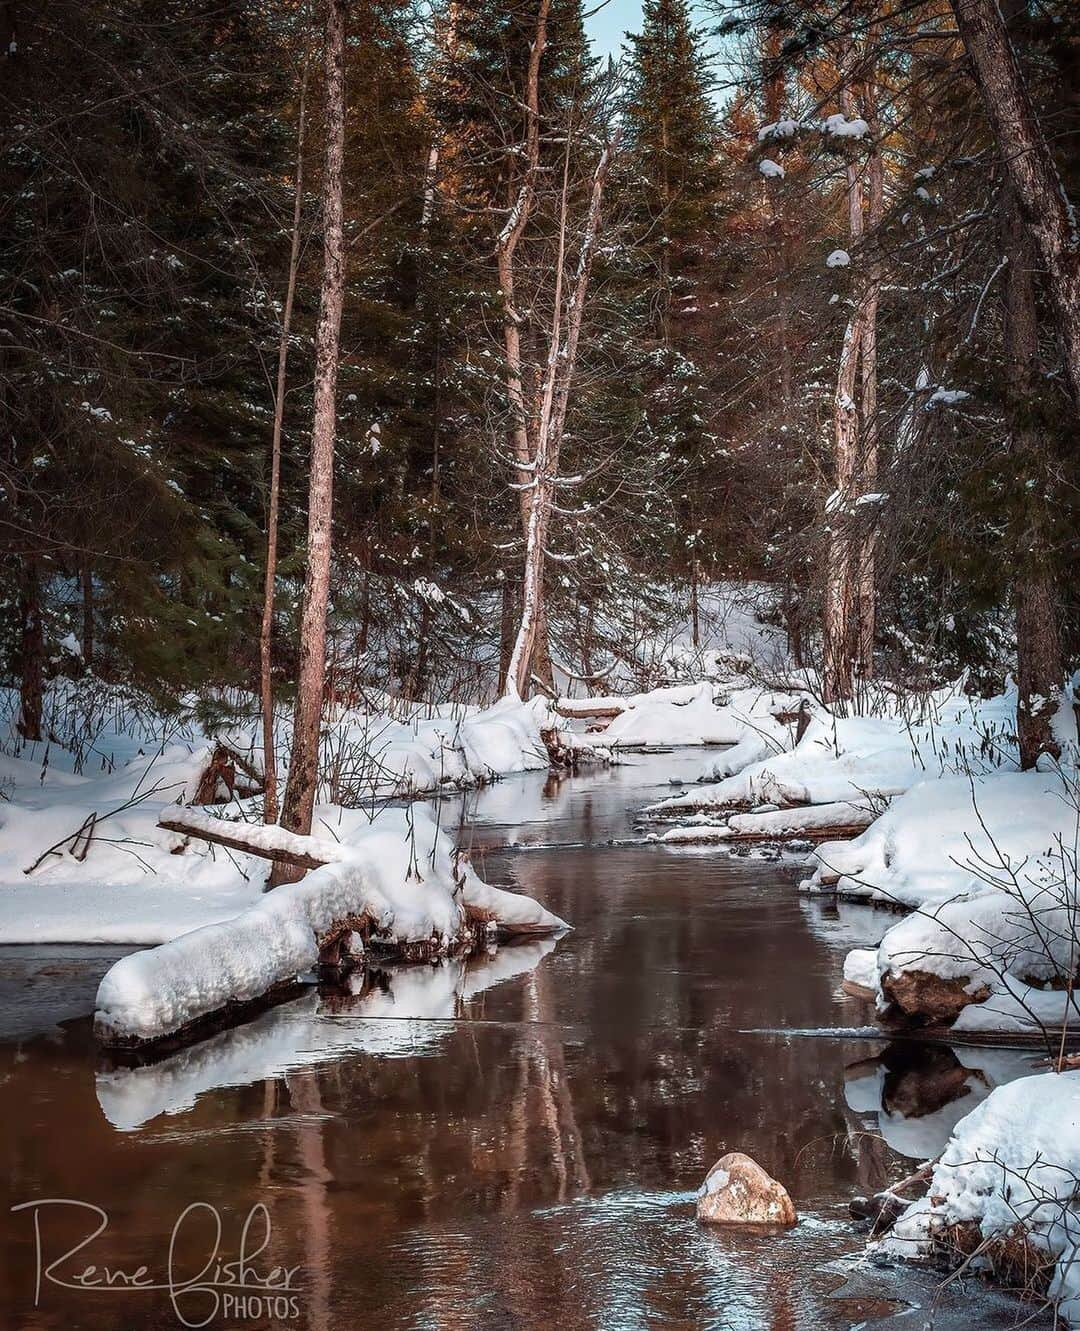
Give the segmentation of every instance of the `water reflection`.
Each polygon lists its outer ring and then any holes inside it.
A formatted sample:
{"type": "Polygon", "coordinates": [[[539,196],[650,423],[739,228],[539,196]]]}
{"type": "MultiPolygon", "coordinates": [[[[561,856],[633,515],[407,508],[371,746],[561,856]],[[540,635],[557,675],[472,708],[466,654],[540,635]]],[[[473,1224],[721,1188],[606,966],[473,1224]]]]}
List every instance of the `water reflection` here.
{"type": "MultiPolygon", "coordinates": [[[[555,946],[555,940],[545,939],[464,959],[450,958],[439,964],[359,971],[348,978],[349,989],[325,993],[313,990],[250,1021],[155,1062],[138,1067],[116,1067],[97,1072],[95,1083],[98,1101],[107,1120],[120,1130],[133,1130],[165,1114],[177,1115],[193,1108],[199,1096],[216,1089],[253,1084],[289,1074],[288,1086],[312,1086],[311,1078],[302,1079],[299,1069],[360,1053],[383,1057],[415,1057],[432,1053],[445,1038],[454,1019],[468,1016],[470,1003],[490,987],[531,971],[555,946]]],[[[304,1097],[309,1106],[313,1101],[310,1092],[304,1097]]]]}
{"type": "Polygon", "coordinates": [[[896,1154],[920,1162],[935,1158],[942,1152],[959,1120],[973,1110],[995,1087],[1032,1073],[1034,1056],[1028,1051],[945,1046],[898,1042],[887,1046],[879,1055],[850,1064],[846,1070],[844,1091],[847,1104],[857,1114],[874,1116],[880,1136],[896,1154]]]}

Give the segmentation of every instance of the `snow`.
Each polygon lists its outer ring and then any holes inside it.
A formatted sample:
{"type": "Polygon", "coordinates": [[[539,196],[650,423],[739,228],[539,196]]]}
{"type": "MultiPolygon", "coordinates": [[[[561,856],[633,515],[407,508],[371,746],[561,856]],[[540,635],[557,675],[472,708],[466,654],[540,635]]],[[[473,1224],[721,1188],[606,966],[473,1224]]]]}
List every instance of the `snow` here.
{"type": "Polygon", "coordinates": [[[1062,778],[1054,773],[989,772],[919,779],[927,774],[911,769],[910,791],[894,802],[868,830],[850,842],[825,844],[818,849],[819,870],[807,885],[812,891],[821,885],[821,871],[839,873],[836,889],[844,894],[915,909],[939,905],[960,894],[980,892],[987,887],[983,872],[1000,859],[999,851],[1015,865],[1028,861],[1024,874],[1036,875],[1056,836],[1068,825],[1062,778]]]}
{"type": "Polygon", "coordinates": [[[924,697],[910,713],[884,694],[875,701],[880,715],[860,717],[836,717],[811,703],[813,717],[798,745],[793,747],[792,727],[777,727],[769,732],[759,717],[754,722],[763,742],[768,735],[768,753],[755,755],[753,744],[727,752],[707,774],[722,778],[653,805],[651,811],[667,817],[702,809],[752,807],[765,803],[781,805],[848,803],[862,807],[869,797],[885,800],[903,792],[932,772],[938,773],[959,762],[978,770],[988,763],[982,752],[990,741],[1000,761],[1012,761],[1007,735],[1014,724],[1015,694],[984,701],[965,697],[956,686],[924,697]]]}
{"type": "Polygon", "coordinates": [[[793,710],[799,701],[791,693],[774,693],[759,687],[729,690],[707,681],[698,684],[661,688],[627,698],[594,700],[606,705],[622,705],[622,710],[602,732],[602,744],[612,749],[659,745],[724,745],[735,744],[760,727],[770,734],[778,728],[773,718],[773,712],[793,710]]]}
{"type": "Polygon", "coordinates": [[[840,249],[836,249],[829,254],[826,259],[826,266],[830,268],[847,267],[850,263],[850,256],[847,251],[840,249]]]}
{"type": "Polygon", "coordinates": [[[922,1257],[929,1255],[935,1239],[944,1237],[950,1225],[971,1222],[984,1240],[1014,1239],[1018,1231],[1055,1266],[1048,1294],[1058,1305],[1058,1313],[1072,1325],[1080,1325],[1080,1217],[1076,1195],[1080,1164],[1080,1072],[1044,1073],[999,1086],[959,1122],[936,1165],[927,1195],[907,1208],[889,1237],[872,1246],[887,1256],[922,1257]]]}
{"type": "Polygon", "coordinates": [[[728,1171],[717,1168],[712,1171],[698,1189],[697,1196],[702,1197],[713,1195],[727,1187],[730,1181],[730,1175],[728,1171]]]}
{"type": "Polygon", "coordinates": [[[793,119],[785,118],[763,126],[758,131],[758,142],[763,142],[770,139],[791,139],[795,137],[799,128],[799,122],[793,119]]]}
{"type": "Polygon", "coordinates": [[[844,138],[863,139],[870,133],[869,123],[864,119],[858,118],[847,119],[842,113],[834,113],[825,118],[822,123],[822,132],[829,136],[844,138]]]}
{"type": "MultiPolygon", "coordinates": [[[[385,809],[372,824],[357,811],[341,812],[342,838],[329,846],[334,861],[308,873],[301,882],[273,890],[231,920],[208,925],[116,962],[100,983],[96,1003],[95,1030],[106,1039],[151,1039],[174,1032],[232,1002],[247,1003],[317,966],[320,941],[336,923],[352,915],[369,920],[373,937],[400,943],[432,940],[444,951],[460,939],[466,924],[466,908],[491,914],[501,924],[556,932],[568,926],[533,900],[483,884],[467,862],[454,858],[451,844],[425,808],[385,809]]],[[[256,828],[273,841],[291,835],[278,828],[256,828]]]]}
{"type": "Polygon", "coordinates": [[[854,949],[846,955],[843,970],[844,982],[864,988],[876,989],[878,976],[877,967],[877,952],[873,949],[854,949]]]}
{"type": "Polygon", "coordinates": [[[761,160],[758,167],[760,174],[766,178],[783,178],[785,174],[783,166],[771,159],[767,158],[761,160]]]}
{"type": "Polygon", "coordinates": [[[925,406],[926,410],[931,410],[940,405],[951,406],[956,405],[970,397],[969,393],[963,390],[949,389],[939,386],[933,392],[927,400],[925,406]]]}

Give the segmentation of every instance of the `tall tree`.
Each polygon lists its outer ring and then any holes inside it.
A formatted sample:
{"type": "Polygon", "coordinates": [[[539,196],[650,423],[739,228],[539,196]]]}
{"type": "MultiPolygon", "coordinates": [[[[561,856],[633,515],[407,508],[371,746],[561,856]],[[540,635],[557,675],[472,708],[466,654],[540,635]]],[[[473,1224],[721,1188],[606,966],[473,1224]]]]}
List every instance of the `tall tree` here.
{"type": "MultiPolygon", "coordinates": [[[[295,833],[310,834],[318,777],[319,742],[325,680],[327,621],[331,571],[334,459],[336,431],[336,390],[345,281],[345,251],[343,225],[343,192],[345,113],[346,0],[327,0],[324,46],[325,124],[326,141],[322,183],[323,271],[315,345],[316,360],[308,504],[307,560],[301,621],[300,662],[288,778],[282,808],[282,825],[295,833]]],[[[271,885],[296,879],[296,872],[276,864],[271,885]]]]}
{"type": "Polygon", "coordinates": [[[1076,219],[996,0],[952,0],[953,11],[1020,214],[1029,230],[1048,275],[1048,293],[1075,406],[1080,413],[1080,240],[1076,219]]]}

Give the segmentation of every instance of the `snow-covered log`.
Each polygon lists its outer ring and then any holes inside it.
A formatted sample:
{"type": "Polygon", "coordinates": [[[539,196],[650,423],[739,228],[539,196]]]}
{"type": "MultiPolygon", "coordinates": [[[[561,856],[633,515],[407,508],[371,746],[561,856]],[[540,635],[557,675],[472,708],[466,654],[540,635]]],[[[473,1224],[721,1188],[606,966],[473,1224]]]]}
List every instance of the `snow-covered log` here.
{"type": "Polygon", "coordinates": [[[342,940],[358,933],[372,947],[414,958],[444,955],[484,937],[534,937],[557,934],[569,926],[532,899],[483,884],[466,860],[455,855],[446,837],[424,809],[385,810],[372,824],[353,829],[343,841],[296,836],[276,827],[228,823],[188,810],[182,818],[187,834],[205,835],[206,823],[220,824],[247,852],[265,855],[286,854],[321,863],[301,883],[280,887],[232,919],[193,930],[158,947],[120,959],[102,979],[96,1001],[95,1032],[103,1044],[123,1046],[187,1035],[228,1021],[239,1012],[262,1004],[327,958],[338,963],[342,940]]]}

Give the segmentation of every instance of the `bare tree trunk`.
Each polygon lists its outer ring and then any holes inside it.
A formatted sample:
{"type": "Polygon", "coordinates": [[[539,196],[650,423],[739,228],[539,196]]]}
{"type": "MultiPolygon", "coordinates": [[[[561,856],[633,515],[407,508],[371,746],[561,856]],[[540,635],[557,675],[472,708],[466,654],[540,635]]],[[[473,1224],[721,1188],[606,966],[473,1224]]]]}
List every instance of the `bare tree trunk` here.
{"type": "Polygon", "coordinates": [[[1044,132],[1033,107],[1015,50],[1012,46],[996,0],[952,0],[953,11],[1022,220],[1030,233],[1047,274],[1048,292],[1062,355],[1075,405],[1080,412],[1080,242],[1075,221],[1044,132]]]}
{"type": "Polygon", "coordinates": [[[1010,445],[1024,474],[1036,482],[1024,493],[1025,517],[1016,558],[1017,718],[1021,768],[1032,769],[1042,753],[1061,756],[1050,725],[1059,701],[1064,672],[1057,622],[1056,597],[1045,530],[1045,499],[1048,465],[1046,440],[1031,417],[1039,383],[1038,328],[1034,278],[1035,252],[1010,188],[1006,187],[1004,236],[1008,261],[1005,272],[1005,358],[1010,445]]]}
{"type": "Polygon", "coordinates": [[[514,624],[514,581],[507,576],[502,583],[501,605],[498,691],[501,696],[505,692],[515,635],[514,624]]]}
{"type": "MultiPolygon", "coordinates": [[[[318,776],[319,736],[325,676],[327,613],[331,572],[333,479],[336,420],[336,384],[345,273],[343,233],[343,209],[345,0],[327,0],[325,43],[326,150],[322,194],[324,241],[324,264],[316,338],[316,358],[309,494],[307,561],[301,628],[299,673],[290,763],[281,821],[291,832],[310,833],[318,776]]],[[[290,880],[277,872],[271,875],[271,885],[290,880]]]]}
{"type": "MultiPolygon", "coordinates": [[[[859,449],[858,371],[865,326],[865,309],[860,292],[845,332],[839,361],[833,406],[834,460],[835,487],[831,500],[823,625],[823,699],[828,703],[850,699],[853,692],[854,673],[857,560],[852,538],[850,510],[858,467],[859,449]]],[[[855,161],[849,160],[846,165],[846,185],[849,238],[854,249],[864,233],[863,187],[855,161]]],[[[841,107],[845,116],[851,118],[855,106],[850,80],[846,78],[841,94],[841,107]]],[[[853,52],[848,57],[849,71],[854,62],[853,52]]]]}
{"type": "Polygon", "coordinates": [[[823,610],[823,700],[829,704],[851,698],[853,690],[854,652],[855,572],[849,509],[857,463],[858,441],[858,411],[856,402],[858,358],[863,336],[861,311],[857,309],[847,325],[840,357],[833,408],[833,441],[835,486],[826,514],[828,533],[825,596],[823,610]]]}
{"type": "MultiPolygon", "coordinates": [[[[830,508],[823,632],[823,698],[830,703],[852,698],[856,680],[872,676],[876,612],[876,512],[859,512],[855,501],[875,485],[878,471],[877,376],[877,321],[882,275],[880,259],[872,258],[859,282],[853,312],[846,329],[839,363],[833,413],[835,486],[830,508]]],[[[853,248],[865,240],[867,229],[879,226],[883,212],[884,170],[880,144],[875,141],[867,166],[868,198],[856,162],[849,161],[846,167],[849,232],[853,248]]],[[[875,73],[872,66],[861,84],[865,115],[877,135],[875,73]]],[[[849,119],[855,111],[852,85],[846,82],[841,95],[842,110],[849,119]]]]}
{"type": "Polygon", "coordinates": [[[303,158],[306,124],[306,99],[309,59],[305,51],[301,80],[298,116],[292,228],[286,291],[279,341],[272,435],[270,480],[267,521],[267,549],[263,606],[260,630],[260,681],[265,789],[264,804],[264,822],[274,824],[278,818],[277,769],[274,735],[272,676],[272,638],[278,544],[281,449],[289,341],[299,262],[303,192],[303,158]]]}
{"type": "MultiPolygon", "coordinates": [[[[421,219],[421,228],[426,232],[434,218],[442,142],[442,134],[436,129],[431,142],[425,174],[421,219]]],[[[437,35],[442,61],[452,65],[457,53],[459,8],[456,0],[450,1],[444,27],[437,35]]]]}
{"type": "MultiPolygon", "coordinates": [[[[879,465],[879,428],[877,410],[877,323],[883,274],[881,260],[875,256],[868,263],[865,288],[861,296],[864,320],[862,328],[859,471],[859,487],[862,495],[876,490],[879,465]]],[[[876,623],[876,544],[880,507],[873,503],[859,514],[858,574],[855,641],[855,674],[865,681],[873,676],[876,623]]],[[[874,141],[868,165],[868,195],[867,226],[873,239],[882,221],[884,208],[884,165],[879,136],[876,89],[874,85],[875,70],[870,69],[864,88],[865,115],[870,125],[874,141]]]]}
{"type": "Polygon", "coordinates": [[[42,723],[44,676],[44,633],[42,613],[39,564],[35,557],[27,556],[25,560],[19,598],[19,607],[21,627],[20,644],[20,710],[17,728],[23,739],[39,742],[42,738],[42,723]]]}
{"type": "Polygon", "coordinates": [[[563,290],[566,242],[568,189],[565,162],[553,318],[536,438],[529,525],[527,529],[522,615],[507,677],[507,690],[526,697],[540,627],[545,621],[544,589],[547,537],[555,494],[559,485],[559,458],[579,345],[586,297],[599,229],[604,186],[621,134],[617,128],[603,150],[593,176],[589,208],[570,294],[564,305],[563,290]],[[561,333],[564,319],[566,328],[565,342],[561,333]]]}

